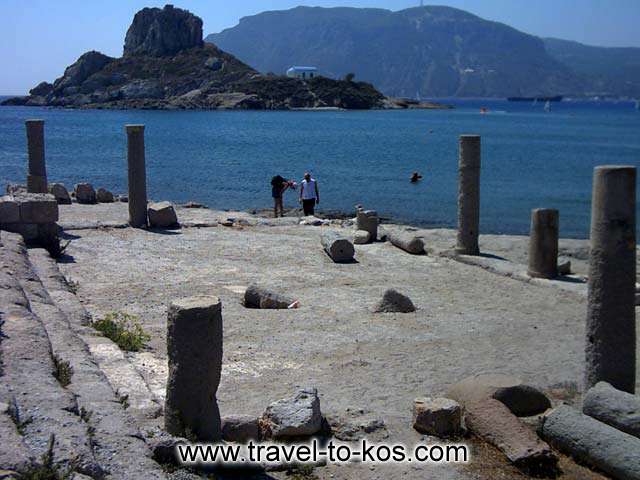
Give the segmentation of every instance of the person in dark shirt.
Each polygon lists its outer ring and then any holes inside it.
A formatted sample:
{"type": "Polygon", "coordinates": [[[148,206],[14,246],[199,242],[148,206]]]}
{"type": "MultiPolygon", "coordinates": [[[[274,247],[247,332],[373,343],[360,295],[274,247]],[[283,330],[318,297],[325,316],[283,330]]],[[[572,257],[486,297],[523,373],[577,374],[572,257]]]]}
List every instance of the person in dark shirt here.
{"type": "Polygon", "coordinates": [[[289,188],[290,182],[286,179],[279,175],[277,175],[272,178],[271,182],[272,188],[272,196],[274,200],[274,217],[278,217],[278,210],[280,210],[280,217],[284,216],[283,205],[283,195],[285,191],[289,188]]]}

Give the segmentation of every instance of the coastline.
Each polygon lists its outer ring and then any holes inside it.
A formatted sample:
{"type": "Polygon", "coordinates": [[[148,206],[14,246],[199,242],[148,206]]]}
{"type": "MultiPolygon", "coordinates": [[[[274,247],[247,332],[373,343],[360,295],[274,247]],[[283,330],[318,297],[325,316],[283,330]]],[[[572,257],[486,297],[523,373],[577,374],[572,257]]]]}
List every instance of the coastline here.
{"type": "MultiPolygon", "coordinates": [[[[230,227],[238,228],[263,227],[273,226],[290,228],[295,227],[338,228],[350,236],[355,227],[355,214],[335,210],[317,211],[315,217],[303,217],[301,209],[285,209],[285,217],[273,218],[272,209],[255,209],[241,210],[210,208],[204,205],[193,202],[175,205],[179,220],[183,228],[230,227]]],[[[60,205],[60,223],[63,230],[86,230],[108,228],[127,228],[127,203],[120,202],[83,205],[74,202],[71,206],[60,205]]],[[[528,257],[529,236],[521,234],[506,234],[480,233],[480,244],[483,255],[519,266],[519,270],[525,271],[528,257]]],[[[380,228],[384,231],[405,231],[425,239],[425,243],[431,254],[448,256],[455,245],[457,229],[451,227],[427,226],[401,222],[396,219],[381,216],[380,228]]],[[[588,275],[589,239],[571,238],[559,238],[559,263],[567,260],[572,262],[572,272],[582,277],[588,275]]],[[[640,276],[640,253],[637,261],[640,276]]],[[[640,252],[640,244],[637,248],[640,252]]]]}
{"type": "Polygon", "coordinates": [[[32,101],[31,96],[6,97],[0,96],[0,107],[32,107],[73,110],[108,110],[125,111],[129,110],[168,111],[284,111],[325,112],[348,111],[366,111],[371,110],[380,111],[391,110],[395,111],[402,110],[448,110],[456,108],[452,105],[433,102],[422,102],[409,99],[400,99],[386,96],[379,105],[366,108],[351,108],[324,106],[310,107],[296,107],[281,105],[268,107],[248,105],[241,103],[236,103],[214,107],[207,107],[199,105],[182,104],[178,105],[165,101],[149,101],[145,100],[122,103],[90,103],[79,105],[58,105],[37,101],[32,101]]]}

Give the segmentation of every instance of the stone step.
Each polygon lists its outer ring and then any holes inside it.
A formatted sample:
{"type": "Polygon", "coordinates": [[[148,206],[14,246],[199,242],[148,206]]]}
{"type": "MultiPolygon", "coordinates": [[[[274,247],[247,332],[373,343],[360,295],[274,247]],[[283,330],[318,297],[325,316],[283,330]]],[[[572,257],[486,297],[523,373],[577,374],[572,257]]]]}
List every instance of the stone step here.
{"type": "Polygon", "coordinates": [[[108,338],[100,336],[93,328],[89,327],[90,317],[76,295],[71,291],[69,286],[54,260],[42,249],[31,249],[29,253],[30,258],[49,295],[60,309],[67,317],[73,330],[87,346],[97,364],[120,399],[128,405],[127,412],[134,416],[141,428],[154,423],[150,422],[162,414],[162,399],[152,392],[142,376],[118,346],[108,338]]]}
{"type": "MultiPolygon", "coordinates": [[[[2,369],[0,380],[0,401],[8,405],[5,410],[13,420],[16,430],[30,455],[36,462],[51,453],[52,464],[64,471],[73,470],[100,479],[104,472],[94,456],[88,426],[80,416],[76,399],[72,392],[62,387],[54,376],[54,364],[49,339],[41,319],[32,312],[21,283],[33,284],[33,298],[41,298],[47,294],[38,289],[34,275],[26,276],[26,249],[20,236],[3,232],[0,249],[0,305],[2,369]],[[53,449],[48,447],[53,441],[53,449]]],[[[0,441],[0,450],[9,447],[0,441]]]]}
{"type": "MultiPolygon", "coordinates": [[[[69,383],[63,390],[74,398],[76,413],[88,435],[93,455],[102,472],[81,471],[95,478],[142,478],[161,479],[167,477],[160,466],[150,458],[150,452],[132,416],[123,406],[97,362],[93,359],[90,349],[75,329],[66,313],[60,308],[39,277],[40,272],[47,283],[56,285],[55,280],[64,282],[64,278],[57,269],[57,265],[45,250],[37,249],[16,257],[14,262],[17,278],[25,293],[32,311],[40,320],[50,343],[50,354],[60,363],[68,363],[72,370],[69,383]],[[38,268],[33,263],[47,267],[38,268]]],[[[83,308],[70,302],[71,296],[75,297],[65,282],[67,295],[55,295],[70,304],[69,312],[73,314],[81,329],[89,329],[81,325],[86,322],[86,313],[83,308]]]]}

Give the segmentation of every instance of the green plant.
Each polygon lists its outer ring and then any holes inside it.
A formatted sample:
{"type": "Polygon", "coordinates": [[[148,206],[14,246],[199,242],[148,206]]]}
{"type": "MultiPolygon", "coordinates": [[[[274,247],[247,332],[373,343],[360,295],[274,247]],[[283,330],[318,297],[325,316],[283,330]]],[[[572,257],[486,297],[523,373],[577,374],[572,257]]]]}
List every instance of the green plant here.
{"type": "Polygon", "coordinates": [[[52,434],[49,439],[47,451],[42,456],[39,464],[32,466],[18,477],[21,480],[67,480],[72,478],[77,461],[72,463],[65,471],[59,465],[55,465],[53,451],[55,443],[55,436],[52,434]]]}
{"type": "Polygon", "coordinates": [[[78,293],[79,286],[78,282],[71,279],[66,279],[65,277],[65,283],[66,283],[68,287],[70,292],[76,294],[78,293]]]}
{"type": "Polygon", "coordinates": [[[54,370],[53,374],[59,382],[62,387],[67,387],[71,383],[71,379],[73,374],[73,369],[68,361],[62,360],[55,354],[53,357],[54,366],[54,370]]]}
{"type": "Polygon", "coordinates": [[[33,417],[22,418],[19,406],[15,397],[10,400],[9,409],[6,411],[16,426],[17,431],[22,435],[26,434],[25,433],[25,427],[29,425],[33,421],[33,417]]]}
{"type": "Polygon", "coordinates": [[[92,326],[106,337],[115,342],[122,350],[136,352],[144,348],[150,337],[143,329],[136,316],[120,312],[111,312],[102,319],[93,322],[92,326]]]}
{"type": "Polygon", "coordinates": [[[118,400],[121,404],[122,406],[125,410],[129,408],[130,404],[129,402],[129,398],[128,394],[120,394],[118,391],[117,396],[118,400]]]}

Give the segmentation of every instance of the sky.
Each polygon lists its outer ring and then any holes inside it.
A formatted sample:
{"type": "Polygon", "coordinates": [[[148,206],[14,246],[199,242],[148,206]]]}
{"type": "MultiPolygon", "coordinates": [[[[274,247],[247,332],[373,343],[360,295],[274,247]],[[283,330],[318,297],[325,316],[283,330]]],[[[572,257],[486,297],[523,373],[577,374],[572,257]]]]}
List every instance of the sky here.
{"type": "MultiPolygon", "coordinates": [[[[111,56],[121,56],[125,33],[135,13],[143,7],[162,6],[166,3],[152,0],[0,0],[0,95],[15,95],[26,94],[28,90],[43,80],[51,82],[62,74],[65,68],[86,51],[97,50],[111,56]]],[[[486,19],[501,22],[528,33],[544,37],[556,37],[599,46],[629,46],[640,47],[640,0],[441,0],[435,2],[424,0],[425,5],[445,5],[463,9],[486,19]]],[[[203,19],[205,35],[236,25],[240,18],[265,11],[286,9],[301,5],[330,7],[343,6],[380,8],[398,10],[419,5],[420,0],[231,0],[173,0],[174,6],[190,10],[203,19]]]]}

